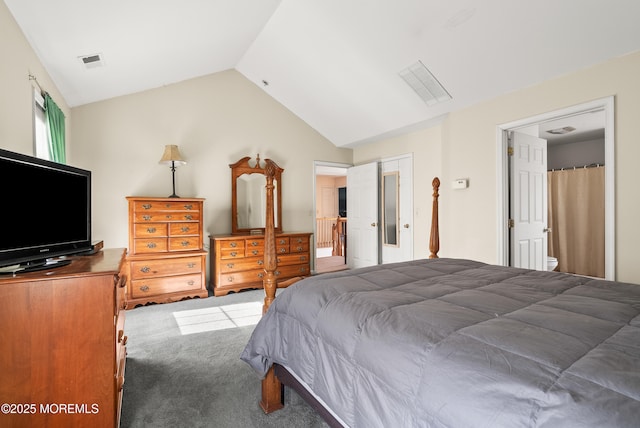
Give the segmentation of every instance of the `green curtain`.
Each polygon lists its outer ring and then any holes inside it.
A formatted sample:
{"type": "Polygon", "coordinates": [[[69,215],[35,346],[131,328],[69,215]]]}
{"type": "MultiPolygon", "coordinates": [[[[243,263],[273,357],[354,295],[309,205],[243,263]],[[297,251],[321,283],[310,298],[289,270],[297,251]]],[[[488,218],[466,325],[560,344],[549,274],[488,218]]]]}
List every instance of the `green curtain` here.
{"type": "Polygon", "coordinates": [[[63,113],[57,105],[51,98],[48,93],[45,93],[45,112],[47,120],[47,127],[49,136],[48,140],[49,144],[49,154],[51,160],[60,163],[66,163],[65,134],[65,117],[63,113]]]}

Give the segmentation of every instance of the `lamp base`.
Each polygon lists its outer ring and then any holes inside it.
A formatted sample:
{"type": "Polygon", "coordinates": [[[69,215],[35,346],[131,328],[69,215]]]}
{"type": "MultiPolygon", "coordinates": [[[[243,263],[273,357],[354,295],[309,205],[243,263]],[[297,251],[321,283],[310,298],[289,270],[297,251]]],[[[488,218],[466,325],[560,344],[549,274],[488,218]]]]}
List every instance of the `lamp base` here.
{"type": "Polygon", "coordinates": [[[179,198],[179,196],[174,193],[175,194],[173,194],[167,197],[170,198],[179,198]]]}

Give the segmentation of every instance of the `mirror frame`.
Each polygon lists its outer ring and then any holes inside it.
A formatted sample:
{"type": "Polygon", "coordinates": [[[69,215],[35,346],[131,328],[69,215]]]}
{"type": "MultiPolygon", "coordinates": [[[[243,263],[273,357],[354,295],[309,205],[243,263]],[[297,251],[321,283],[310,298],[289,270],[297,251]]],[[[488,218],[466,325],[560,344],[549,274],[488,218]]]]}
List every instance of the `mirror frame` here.
{"type": "MultiPolygon", "coordinates": [[[[232,234],[249,234],[259,232],[264,234],[265,227],[249,228],[239,228],[237,222],[237,179],[244,174],[262,174],[265,178],[265,188],[266,186],[266,173],[265,168],[261,166],[259,154],[253,167],[250,164],[251,157],[245,157],[233,164],[228,165],[231,169],[232,199],[231,216],[232,214],[232,234]]],[[[274,176],[274,180],[276,184],[274,196],[275,202],[274,207],[276,212],[274,220],[275,226],[274,231],[279,234],[282,230],[282,184],[281,175],[284,170],[271,161],[276,168],[276,172],[274,176]]]]}

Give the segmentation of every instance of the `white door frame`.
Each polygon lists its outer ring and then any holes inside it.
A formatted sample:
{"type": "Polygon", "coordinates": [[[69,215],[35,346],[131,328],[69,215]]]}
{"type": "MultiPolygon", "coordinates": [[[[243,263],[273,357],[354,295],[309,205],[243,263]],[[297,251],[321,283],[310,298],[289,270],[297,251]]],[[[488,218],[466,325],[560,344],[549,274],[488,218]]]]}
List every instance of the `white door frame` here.
{"type": "Polygon", "coordinates": [[[507,149],[508,145],[507,133],[512,130],[516,130],[523,127],[535,125],[559,118],[581,114],[596,110],[605,110],[605,116],[605,271],[605,280],[615,280],[615,189],[614,126],[614,95],[586,103],[503,124],[497,125],[497,193],[498,197],[497,228],[498,239],[497,252],[498,263],[506,266],[509,262],[508,227],[509,193],[509,174],[507,149]]]}
{"type": "Polygon", "coordinates": [[[317,208],[316,205],[316,185],[317,167],[321,166],[325,166],[341,168],[345,168],[345,176],[346,174],[346,169],[352,167],[352,164],[331,162],[327,161],[313,161],[313,231],[314,235],[313,243],[311,251],[312,257],[312,264],[311,268],[313,273],[315,273],[316,265],[316,260],[317,256],[316,247],[317,230],[316,213],[317,208]]]}

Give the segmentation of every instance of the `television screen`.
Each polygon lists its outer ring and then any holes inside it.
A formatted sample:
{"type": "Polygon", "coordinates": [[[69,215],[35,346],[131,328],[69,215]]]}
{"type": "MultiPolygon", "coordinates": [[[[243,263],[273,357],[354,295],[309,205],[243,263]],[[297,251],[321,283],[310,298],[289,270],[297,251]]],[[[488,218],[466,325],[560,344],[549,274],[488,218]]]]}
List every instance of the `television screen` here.
{"type": "Polygon", "coordinates": [[[91,175],[90,171],[0,149],[0,179],[4,187],[3,208],[1,213],[3,232],[0,236],[0,266],[20,264],[24,266],[33,265],[42,265],[52,258],[91,250],[91,175]]]}

